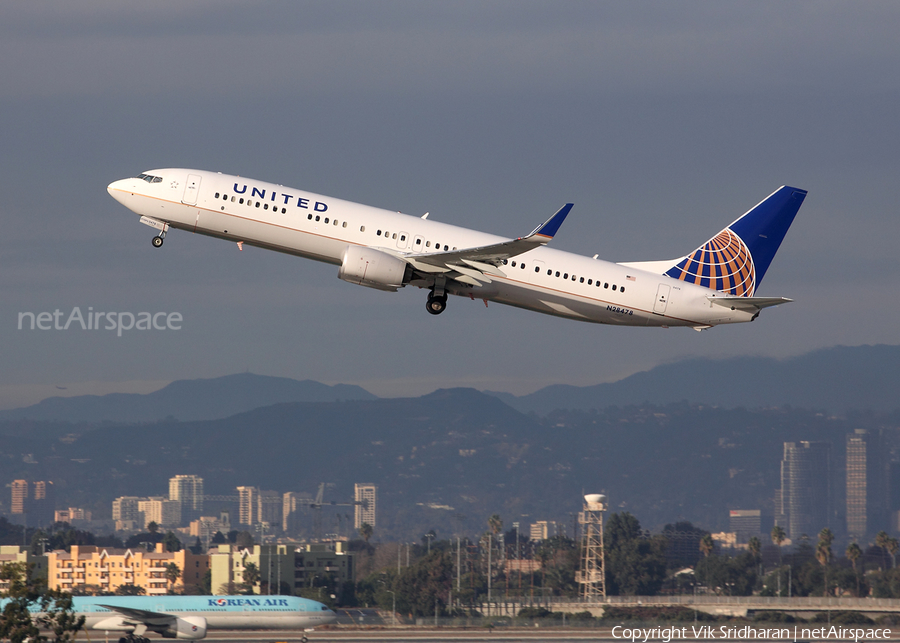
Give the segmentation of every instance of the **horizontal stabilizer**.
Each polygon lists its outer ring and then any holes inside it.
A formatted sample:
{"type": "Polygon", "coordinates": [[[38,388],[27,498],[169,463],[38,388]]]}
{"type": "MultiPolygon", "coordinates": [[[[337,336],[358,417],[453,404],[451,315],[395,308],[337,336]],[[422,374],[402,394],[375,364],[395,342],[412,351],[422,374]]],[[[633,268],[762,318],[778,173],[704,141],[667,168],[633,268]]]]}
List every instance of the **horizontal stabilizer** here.
{"type": "Polygon", "coordinates": [[[730,296],[709,296],[708,300],[713,304],[733,309],[748,311],[757,311],[769,307],[791,302],[793,300],[782,297],[752,297],[730,296]]]}

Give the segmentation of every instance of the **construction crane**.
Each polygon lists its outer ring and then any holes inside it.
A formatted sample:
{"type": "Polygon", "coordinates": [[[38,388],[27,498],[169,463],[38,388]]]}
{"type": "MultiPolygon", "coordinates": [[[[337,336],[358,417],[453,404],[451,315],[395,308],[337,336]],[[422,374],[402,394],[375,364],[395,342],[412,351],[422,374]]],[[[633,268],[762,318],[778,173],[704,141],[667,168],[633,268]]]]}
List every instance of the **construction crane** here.
{"type": "Polygon", "coordinates": [[[326,487],[333,487],[334,483],[325,483],[323,482],[319,484],[317,494],[315,499],[308,503],[308,507],[314,511],[313,516],[313,528],[316,539],[322,540],[322,507],[326,505],[333,506],[359,506],[368,507],[368,500],[344,502],[330,501],[326,503],[324,500],[324,494],[326,487]]]}

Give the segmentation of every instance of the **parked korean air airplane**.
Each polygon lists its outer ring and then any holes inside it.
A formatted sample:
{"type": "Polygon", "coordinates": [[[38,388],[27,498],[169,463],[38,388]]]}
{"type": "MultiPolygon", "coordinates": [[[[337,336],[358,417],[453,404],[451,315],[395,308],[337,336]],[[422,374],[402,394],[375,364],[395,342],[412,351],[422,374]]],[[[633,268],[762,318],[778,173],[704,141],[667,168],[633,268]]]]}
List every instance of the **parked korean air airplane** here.
{"type": "MultiPolygon", "coordinates": [[[[146,643],[150,640],[142,636],[148,632],[155,632],[166,638],[197,640],[205,638],[208,630],[246,630],[250,629],[307,630],[336,621],[336,614],[324,605],[312,600],[289,596],[98,596],[73,598],[73,608],[76,614],[85,616],[85,627],[89,629],[123,633],[118,643],[146,643]]],[[[302,641],[308,640],[304,634],[302,641]]]]}
{"type": "Polygon", "coordinates": [[[793,187],[780,188],[688,255],[668,261],[612,263],[547,247],[573,207],[568,203],[528,235],[510,239],[430,220],[427,215],[415,217],[251,179],[193,169],[159,169],[110,183],[107,192],[159,232],[152,240],[154,247],[161,247],[168,231],[173,228],[277,251],[338,265],[338,278],[354,284],[391,292],[410,285],[429,290],[426,309],[432,315],[444,312],[449,294],[504,304],[579,321],[634,326],[683,326],[701,330],[721,324],[753,321],[764,308],[792,301],[782,297],[760,297],[755,294],[807,192],[793,187]]]}

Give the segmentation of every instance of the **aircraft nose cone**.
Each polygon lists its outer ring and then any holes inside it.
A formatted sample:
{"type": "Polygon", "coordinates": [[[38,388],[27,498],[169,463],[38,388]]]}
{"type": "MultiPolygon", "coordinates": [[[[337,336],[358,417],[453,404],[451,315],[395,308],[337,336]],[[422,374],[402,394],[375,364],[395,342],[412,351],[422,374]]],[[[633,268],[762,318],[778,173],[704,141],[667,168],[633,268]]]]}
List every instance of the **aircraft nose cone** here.
{"type": "Polygon", "coordinates": [[[125,199],[132,194],[131,188],[132,188],[130,179],[120,179],[109,184],[107,190],[110,195],[119,202],[123,204],[125,203],[125,199]]]}

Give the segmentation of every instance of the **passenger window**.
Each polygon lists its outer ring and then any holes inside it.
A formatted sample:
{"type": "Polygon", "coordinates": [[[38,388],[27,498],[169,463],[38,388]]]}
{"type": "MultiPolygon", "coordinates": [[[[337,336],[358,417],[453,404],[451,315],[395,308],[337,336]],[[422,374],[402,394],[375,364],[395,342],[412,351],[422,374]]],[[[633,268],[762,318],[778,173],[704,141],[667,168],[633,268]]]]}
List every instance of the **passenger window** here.
{"type": "Polygon", "coordinates": [[[560,273],[561,272],[557,271],[556,270],[555,277],[560,277],[560,273]]]}
{"type": "Polygon", "coordinates": [[[215,193],[215,197],[214,198],[218,199],[220,197],[220,193],[216,192],[218,193],[215,193]]]}
{"type": "Polygon", "coordinates": [[[449,250],[449,246],[448,245],[444,245],[444,251],[448,251],[449,250]]]}
{"type": "Polygon", "coordinates": [[[324,219],[324,223],[327,224],[329,223],[329,218],[327,217],[325,218],[324,219]]]}
{"type": "Polygon", "coordinates": [[[592,279],[588,279],[588,285],[592,285],[593,281],[592,283],[592,279]]]}
{"type": "Polygon", "coordinates": [[[393,233],[392,238],[392,239],[396,240],[397,238],[397,233],[393,233]]]}
{"type": "Polygon", "coordinates": [[[286,210],[285,208],[281,208],[281,212],[282,214],[286,214],[286,210]]]}
{"type": "Polygon", "coordinates": [[[363,225],[364,226],[360,226],[360,232],[365,232],[365,226],[363,225]]]}
{"type": "Polygon", "coordinates": [[[333,220],[333,225],[336,226],[337,226],[339,222],[337,221],[339,220],[333,220]]]}
{"type": "Polygon", "coordinates": [[[508,264],[508,260],[506,259],[505,258],[502,262],[503,265],[507,265],[508,264]]]}
{"type": "Polygon", "coordinates": [[[521,263],[523,264],[520,264],[520,268],[523,269],[527,268],[526,267],[525,263],[521,263]]]}
{"type": "Polygon", "coordinates": [[[576,277],[573,273],[571,280],[572,279],[573,282],[576,281],[576,277]]]}
{"type": "Polygon", "coordinates": [[[315,220],[316,222],[320,221],[320,216],[318,215],[315,216],[315,220]]]}
{"type": "Polygon", "coordinates": [[[620,289],[620,292],[624,293],[625,292],[625,288],[623,285],[620,289]]]}
{"type": "MultiPolygon", "coordinates": [[[[268,204],[264,204],[263,210],[268,210],[268,204]]],[[[257,206],[258,208],[258,203],[257,206]]]]}
{"type": "MultiPolygon", "coordinates": [[[[228,195],[226,194],[227,195],[223,195],[223,200],[228,200],[228,195]]],[[[232,197],[232,202],[234,199],[234,197],[232,197]]]]}
{"type": "Polygon", "coordinates": [[[430,241],[426,241],[426,247],[431,247],[431,243],[430,241]]]}
{"type": "Polygon", "coordinates": [[[242,198],[240,198],[239,201],[240,204],[243,204],[244,203],[244,199],[242,198]]]}
{"type": "Polygon", "coordinates": [[[421,239],[415,239],[415,245],[421,245],[422,241],[421,239]]]}
{"type": "Polygon", "coordinates": [[[604,283],[604,288],[607,289],[609,288],[609,284],[608,283],[604,283]]]}
{"type": "Polygon", "coordinates": [[[547,275],[550,276],[552,276],[552,270],[550,269],[547,270],[547,275]]]}
{"type": "Polygon", "coordinates": [[[381,236],[382,232],[381,230],[378,230],[376,233],[377,236],[381,236]]]}
{"type": "Polygon", "coordinates": [[[539,266],[536,266],[535,268],[535,272],[538,273],[540,269],[539,266]]]}
{"type": "Polygon", "coordinates": [[[612,286],[612,290],[615,291],[617,290],[617,286],[615,284],[612,286]]]}
{"type": "Polygon", "coordinates": [[[511,263],[512,268],[513,267],[517,267],[515,266],[517,265],[515,260],[514,259],[511,263]]]}
{"type": "Polygon", "coordinates": [[[344,222],[343,222],[342,226],[343,228],[347,228],[348,224],[346,221],[344,222]]]}
{"type": "Polygon", "coordinates": [[[585,280],[584,277],[581,277],[579,281],[580,283],[584,283],[585,280]]]}
{"type": "Polygon", "coordinates": [[[308,220],[312,220],[313,216],[314,215],[310,214],[308,216],[308,220]]]}
{"type": "Polygon", "coordinates": [[[233,195],[231,198],[231,202],[235,202],[235,198],[233,195]]]}
{"type": "Polygon", "coordinates": [[[405,234],[401,234],[400,239],[401,241],[405,241],[406,240],[406,236],[405,234]]]}
{"type": "Polygon", "coordinates": [[[568,273],[564,273],[563,278],[567,280],[568,278],[568,273]]]}

